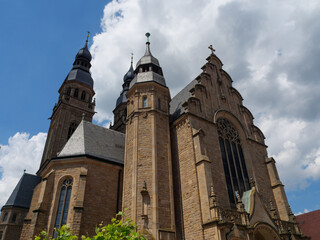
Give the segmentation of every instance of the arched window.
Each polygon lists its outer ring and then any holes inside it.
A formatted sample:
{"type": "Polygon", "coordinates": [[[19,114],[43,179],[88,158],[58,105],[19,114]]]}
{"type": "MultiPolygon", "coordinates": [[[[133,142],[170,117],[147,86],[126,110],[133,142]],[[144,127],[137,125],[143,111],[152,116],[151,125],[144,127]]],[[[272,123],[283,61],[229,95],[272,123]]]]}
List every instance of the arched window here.
{"type": "Polygon", "coordinates": [[[75,130],[76,130],[77,126],[78,125],[74,122],[72,122],[69,127],[67,138],[68,140],[72,135],[75,130]]]}
{"type": "Polygon", "coordinates": [[[236,204],[237,200],[236,192],[241,196],[243,192],[250,189],[249,179],[246,166],[242,149],[240,142],[239,135],[237,131],[234,127],[228,120],[224,118],[220,118],[217,122],[217,126],[219,138],[219,142],[225,175],[229,199],[231,203],[236,204]]]}
{"type": "Polygon", "coordinates": [[[81,98],[81,100],[85,100],[86,94],[86,92],[84,91],[82,91],[81,98]]]}
{"type": "Polygon", "coordinates": [[[66,93],[69,97],[70,96],[71,90],[71,88],[69,86],[66,91],[66,93]]]}
{"type": "MultiPolygon", "coordinates": [[[[69,207],[73,181],[69,178],[68,178],[64,180],[61,185],[60,194],[57,211],[55,223],[54,227],[56,228],[60,228],[61,226],[66,224],[67,220],[68,213],[69,207]]],[[[56,232],[54,232],[54,237],[56,237],[56,232]]]]}
{"type": "Polygon", "coordinates": [[[5,222],[6,221],[8,217],[8,213],[5,213],[3,218],[3,222],[5,222]]]}
{"type": "Polygon", "coordinates": [[[74,97],[76,97],[77,98],[79,93],[79,89],[76,88],[74,92],[74,97]]]}
{"type": "Polygon", "coordinates": [[[143,98],[143,107],[147,107],[147,97],[145,95],[143,98]]]}

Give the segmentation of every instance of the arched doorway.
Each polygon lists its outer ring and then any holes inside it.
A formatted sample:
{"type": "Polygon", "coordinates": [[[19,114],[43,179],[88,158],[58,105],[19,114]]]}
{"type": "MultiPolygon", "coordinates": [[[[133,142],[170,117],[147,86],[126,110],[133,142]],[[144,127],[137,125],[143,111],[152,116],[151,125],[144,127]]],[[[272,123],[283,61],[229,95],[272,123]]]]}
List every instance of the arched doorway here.
{"type": "Polygon", "coordinates": [[[255,229],[253,234],[254,238],[252,239],[257,240],[281,240],[279,236],[274,229],[270,226],[266,224],[258,224],[255,229]]]}

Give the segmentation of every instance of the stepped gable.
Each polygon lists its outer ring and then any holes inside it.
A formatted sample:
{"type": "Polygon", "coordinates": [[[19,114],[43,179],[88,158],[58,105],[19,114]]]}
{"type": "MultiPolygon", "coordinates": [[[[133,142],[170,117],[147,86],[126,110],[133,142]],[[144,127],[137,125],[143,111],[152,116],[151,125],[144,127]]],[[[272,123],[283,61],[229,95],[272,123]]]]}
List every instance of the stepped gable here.
{"type": "Polygon", "coordinates": [[[41,182],[41,177],[39,177],[35,175],[24,173],[9,198],[5,205],[2,207],[17,207],[29,209],[33,193],[33,191],[36,185],[41,182]]]}
{"type": "Polygon", "coordinates": [[[213,91],[212,93],[215,99],[212,101],[220,102],[219,106],[215,104],[215,108],[210,111],[216,114],[220,111],[227,111],[234,115],[239,115],[238,118],[242,119],[242,124],[246,123],[246,136],[262,144],[264,144],[265,137],[261,130],[252,122],[254,118],[250,110],[243,105],[243,99],[240,93],[232,85],[233,81],[228,73],[222,69],[223,64],[219,58],[212,52],[206,59],[207,61],[202,68],[202,72],[175,96],[172,99],[169,104],[170,106],[170,122],[172,122],[179,118],[183,114],[188,112],[193,113],[201,117],[216,121],[215,120],[215,116],[211,116],[211,114],[201,110],[205,100],[198,94],[203,92],[202,96],[208,97],[208,91],[213,91]],[[232,101],[236,106],[230,109],[224,107],[224,103],[229,101],[232,101]],[[208,85],[209,85],[212,90],[209,90],[208,85]],[[197,105],[197,109],[193,107],[197,105]]]}
{"type": "Polygon", "coordinates": [[[78,127],[68,141],[62,150],[58,155],[58,158],[76,157],[83,156],[87,156],[104,160],[113,162],[119,164],[123,164],[125,139],[125,134],[112,130],[96,125],[84,120],[82,120],[78,127]]]}

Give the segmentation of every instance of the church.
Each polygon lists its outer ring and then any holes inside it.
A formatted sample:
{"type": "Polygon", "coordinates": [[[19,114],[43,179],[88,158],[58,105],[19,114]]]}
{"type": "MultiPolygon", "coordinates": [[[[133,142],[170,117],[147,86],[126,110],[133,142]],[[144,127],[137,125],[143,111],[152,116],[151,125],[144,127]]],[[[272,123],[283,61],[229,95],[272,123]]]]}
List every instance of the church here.
{"type": "Polygon", "coordinates": [[[150,239],[159,240],[294,240],[305,239],[291,210],[273,158],[268,156],[263,133],[253,122],[253,115],[243,104],[243,97],[232,85],[233,80],[222,68],[222,63],[211,46],[209,56],[205,59],[199,75],[180,91],[177,95],[172,97],[166,83],[165,75],[158,59],[151,54],[149,36],[147,32],[146,51],[134,68],[132,58],[130,68],[123,78],[122,91],[115,104],[113,124],[106,128],[93,124],[92,119],[95,113],[94,84],[90,71],[92,57],[88,49],[88,39],[76,56],[72,68],[60,87],[58,101],[52,111],[51,120],[42,159],[36,175],[24,174],[1,211],[0,222],[0,240],[31,240],[44,229],[54,238],[56,229],[67,223],[76,235],[93,235],[96,226],[102,222],[108,224],[114,215],[124,208],[126,216],[135,222],[138,230],[150,239]]]}

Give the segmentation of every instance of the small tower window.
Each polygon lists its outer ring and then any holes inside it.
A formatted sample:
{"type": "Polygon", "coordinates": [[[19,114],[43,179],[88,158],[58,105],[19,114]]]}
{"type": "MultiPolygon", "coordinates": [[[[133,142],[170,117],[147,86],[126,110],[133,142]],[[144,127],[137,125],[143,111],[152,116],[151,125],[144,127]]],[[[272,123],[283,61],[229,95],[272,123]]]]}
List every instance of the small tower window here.
{"type": "Polygon", "coordinates": [[[147,97],[145,95],[143,98],[143,107],[147,107],[147,97]]]}
{"type": "Polygon", "coordinates": [[[75,89],[74,93],[74,97],[76,97],[77,98],[79,94],[79,89],[75,89]]]}
{"type": "Polygon", "coordinates": [[[15,212],[12,217],[12,222],[15,222],[16,220],[17,214],[15,212]]]}
{"type": "Polygon", "coordinates": [[[72,122],[69,127],[67,138],[68,140],[70,138],[77,127],[77,124],[74,122],[72,122]]]}
{"type": "Polygon", "coordinates": [[[5,222],[6,221],[8,217],[8,213],[5,213],[3,218],[3,222],[5,222]]]}
{"type": "Polygon", "coordinates": [[[162,100],[158,99],[158,109],[161,109],[161,101],[162,100]]]}
{"type": "MultiPolygon", "coordinates": [[[[66,224],[67,220],[68,213],[71,195],[72,187],[72,183],[73,183],[72,179],[68,178],[63,181],[61,186],[57,212],[56,216],[55,225],[54,227],[56,228],[60,228],[61,226],[66,224]]],[[[58,236],[57,235],[56,231],[55,233],[54,231],[54,237],[58,236]]]]}
{"type": "Polygon", "coordinates": [[[69,97],[71,93],[71,88],[69,86],[66,91],[66,93],[69,97]]]}
{"type": "Polygon", "coordinates": [[[86,92],[84,91],[82,91],[81,98],[81,100],[85,100],[86,94],[86,92]]]}

